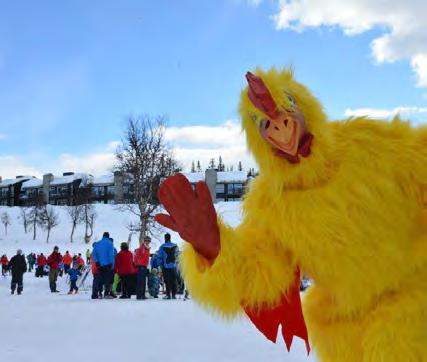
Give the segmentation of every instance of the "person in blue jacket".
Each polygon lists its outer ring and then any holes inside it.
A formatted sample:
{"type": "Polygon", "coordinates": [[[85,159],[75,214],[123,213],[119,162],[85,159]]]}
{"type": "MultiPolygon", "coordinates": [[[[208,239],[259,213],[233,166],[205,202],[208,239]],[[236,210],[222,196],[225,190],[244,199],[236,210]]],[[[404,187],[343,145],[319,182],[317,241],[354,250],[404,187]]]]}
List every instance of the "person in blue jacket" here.
{"type": "Polygon", "coordinates": [[[114,298],[111,294],[111,275],[114,269],[115,257],[115,250],[113,244],[111,240],[108,232],[104,232],[102,240],[97,241],[94,245],[92,256],[95,263],[97,267],[99,274],[99,284],[104,287],[104,298],[109,299],[114,298]]]}
{"type": "Polygon", "coordinates": [[[167,232],[164,237],[165,242],[161,245],[158,251],[158,256],[162,268],[163,276],[166,286],[166,295],[163,299],[176,299],[177,286],[176,265],[177,258],[179,251],[177,244],[171,242],[171,235],[167,232]]]}
{"type": "Polygon", "coordinates": [[[71,295],[74,290],[76,295],[78,291],[77,282],[78,278],[81,274],[81,272],[77,264],[73,264],[73,267],[69,269],[67,273],[70,275],[70,291],[67,293],[71,295]]]}

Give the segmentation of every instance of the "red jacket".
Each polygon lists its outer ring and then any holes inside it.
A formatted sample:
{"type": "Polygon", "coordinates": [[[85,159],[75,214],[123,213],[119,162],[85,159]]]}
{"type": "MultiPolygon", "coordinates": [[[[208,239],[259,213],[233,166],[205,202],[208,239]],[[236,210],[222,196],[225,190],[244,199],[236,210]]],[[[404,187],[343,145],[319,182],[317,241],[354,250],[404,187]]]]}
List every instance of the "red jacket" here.
{"type": "Polygon", "coordinates": [[[133,274],[136,272],[134,267],[133,264],[133,253],[128,250],[124,251],[122,250],[117,254],[115,262],[115,272],[120,275],[126,275],[133,274]]]}
{"type": "Polygon", "coordinates": [[[54,251],[54,252],[48,257],[47,262],[51,270],[57,270],[59,269],[59,265],[62,261],[62,257],[60,253],[54,251]]]}
{"type": "Polygon", "coordinates": [[[66,253],[63,258],[63,261],[64,265],[71,265],[72,261],[72,256],[68,253],[66,253]]]}
{"type": "Polygon", "coordinates": [[[94,263],[93,257],[91,254],[90,261],[92,269],[92,274],[95,275],[97,273],[98,269],[95,262],[94,263]]]}
{"type": "Polygon", "coordinates": [[[83,266],[85,265],[84,261],[81,257],[77,257],[76,261],[77,261],[78,266],[83,266]]]}
{"type": "Polygon", "coordinates": [[[7,256],[3,255],[5,256],[2,256],[0,260],[2,265],[6,265],[8,264],[8,260],[7,256]]]}
{"type": "Polygon", "coordinates": [[[134,262],[134,263],[136,267],[141,266],[147,267],[149,262],[150,254],[150,248],[147,248],[143,243],[137,250],[135,255],[134,262]]]}
{"type": "Polygon", "coordinates": [[[47,261],[45,256],[43,255],[39,255],[37,259],[37,264],[38,266],[42,266],[44,267],[46,265],[47,261]]]}

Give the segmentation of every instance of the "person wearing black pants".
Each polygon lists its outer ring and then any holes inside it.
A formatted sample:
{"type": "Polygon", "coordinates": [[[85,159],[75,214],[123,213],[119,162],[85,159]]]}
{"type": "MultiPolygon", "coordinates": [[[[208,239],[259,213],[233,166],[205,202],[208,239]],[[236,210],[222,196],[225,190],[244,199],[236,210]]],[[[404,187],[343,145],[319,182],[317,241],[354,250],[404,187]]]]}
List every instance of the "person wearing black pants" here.
{"type": "Polygon", "coordinates": [[[164,281],[166,285],[166,295],[163,299],[176,299],[177,284],[176,267],[177,267],[176,263],[179,252],[177,244],[171,242],[171,236],[168,232],[164,236],[165,242],[161,245],[158,251],[158,257],[160,261],[162,268],[164,281]]]}
{"type": "Polygon", "coordinates": [[[25,258],[22,254],[22,250],[18,249],[16,254],[10,261],[9,265],[11,269],[12,276],[11,287],[11,294],[14,294],[16,287],[19,296],[23,290],[23,275],[27,270],[27,266],[25,258]]]}
{"type": "Polygon", "coordinates": [[[163,268],[163,275],[166,286],[166,295],[167,299],[175,299],[176,297],[177,287],[177,283],[176,268],[163,268]]]}
{"type": "Polygon", "coordinates": [[[151,239],[149,236],[145,236],[143,242],[140,247],[136,251],[134,261],[134,263],[137,269],[136,295],[138,300],[146,299],[145,292],[146,292],[146,288],[148,273],[147,267],[149,262],[150,254],[150,247],[151,239]]]}

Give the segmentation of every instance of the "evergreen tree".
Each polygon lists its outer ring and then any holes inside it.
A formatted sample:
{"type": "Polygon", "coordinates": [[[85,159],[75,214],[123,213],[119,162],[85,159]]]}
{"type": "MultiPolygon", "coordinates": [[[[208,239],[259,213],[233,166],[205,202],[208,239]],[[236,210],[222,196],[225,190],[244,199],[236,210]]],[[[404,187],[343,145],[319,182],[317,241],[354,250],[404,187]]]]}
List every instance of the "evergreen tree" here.
{"type": "Polygon", "coordinates": [[[242,163],[243,162],[239,161],[238,166],[238,171],[243,171],[242,163]]]}
{"type": "Polygon", "coordinates": [[[196,172],[195,163],[193,159],[191,167],[191,171],[192,173],[196,172]]]}
{"type": "Polygon", "coordinates": [[[216,166],[214,158],[211,158],[209,162],[209,164],[208,168],[211,169],[215,169],[216,167],[216,166]]]}
{"type": "Polygon", "coordinates": [[[202,172],[202,170],[201,165],[199,160],[197,160],[197,172],[202,172]]]}
{"type": "Polygon", "coordinates": [[[223,163],[221,155],[219,157],[218,171],[220,171],[220,172],[225,170],[225,167],[223,163]]]}

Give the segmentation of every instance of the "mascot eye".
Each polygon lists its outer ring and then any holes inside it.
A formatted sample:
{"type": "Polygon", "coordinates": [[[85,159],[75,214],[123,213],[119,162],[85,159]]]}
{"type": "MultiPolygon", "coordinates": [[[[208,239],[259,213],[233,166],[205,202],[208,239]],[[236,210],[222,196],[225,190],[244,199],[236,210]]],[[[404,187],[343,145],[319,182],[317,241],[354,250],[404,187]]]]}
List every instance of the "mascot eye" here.
{"type": "Polygon", "coordinates": [[[259,124],[258,115],[254,113],[251,115],[251,119],[256,123],[259,124]]]}
{"type": "Polygon", "coordinates": [[[296,104],[295,100],[293,96],[287,93],[286,93],[288,100],[291,106],[295,106],[296,104]]]}

